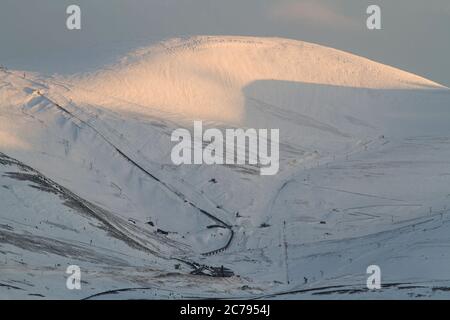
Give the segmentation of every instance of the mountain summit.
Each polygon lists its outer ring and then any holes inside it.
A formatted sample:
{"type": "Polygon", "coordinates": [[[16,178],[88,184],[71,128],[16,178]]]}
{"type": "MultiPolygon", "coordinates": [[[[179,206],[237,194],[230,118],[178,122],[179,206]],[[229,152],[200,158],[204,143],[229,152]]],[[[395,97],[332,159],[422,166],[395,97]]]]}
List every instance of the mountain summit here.
{"type": "Polygon", "coordinates": [[[334,86],[349,88],[386,89],[410,89],[443,88],[439,84],[415,75],[341,51],[306,42],[276,38],[265,38],[226,36],[200,36],[192,38],[168,40],[149,47],[137,50],[121,59],[118,63],[88,74],[81,75],[74,80],[74,84],[84,88],[88,88],[101,96],[113,96],[143,106],[194,117],[215,120],[241,120],[245,112],[245,89],[258,81],[275,81],[334,86]]]}

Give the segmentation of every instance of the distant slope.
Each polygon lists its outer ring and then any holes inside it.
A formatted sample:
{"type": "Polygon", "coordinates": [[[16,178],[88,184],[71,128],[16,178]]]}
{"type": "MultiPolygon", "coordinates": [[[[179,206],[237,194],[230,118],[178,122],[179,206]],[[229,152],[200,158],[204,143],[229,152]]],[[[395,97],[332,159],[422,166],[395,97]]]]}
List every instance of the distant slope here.
{"type": "MultiPolygon", "coordinates": [[[[295,296],[325,290],[327,297],[339,297],[340,291],[332,292],[331,284],[365,295],[365,271],[368,263],[379,264],[386,272],[385,279],[391,283],[420,283],[430,297],[437,286],[448,287],[449,271],[435,267],[448,260],[449,171],[450,139],[450,90],[418,76],[337,50],[294,40],[234,37],[199,37],[171,40],[134,52],[115,65],[102,68],[93,73],[73,76],[47,76],[14,70],[0,70],[0,198],[7,209],[0,211],[0,294],[17,282],[24,272],[30,273],[25,282],[34,286],[43,284],[38,278],[43,269],[59,275],[43,279],[53,288],[63,286],[58,282],[65,274],[57,264],[79,263],[90,272],[102,271],[102,285],[93,285],[88,294],[126,292],[131,296],[148,297],[188,296],[241,297],[295,296]],[[192,120],[204,120],[205,127],[227,128],[231,127],[280,128],[280,171],[276,176],[262,177],[255,165],[208,166],[204,165],[176,166],[171,161],[171,132],[180,127],[192,129],[192,120]],[[84,244],[80,259],[55,254],[23,248],[20,238],[33,239],[45,249],[51,240],[67,248],[74,240],[84,244]],[[189,274],[202,265],[227,267],[241,277],[218,279],[189,274]],[[49,186],[39,186],[40,177],[75,198],[95,210],[78,214],[76,208],[68,207],[65,195],[49,186]],[[93,254],[104,258],[109,249],[114,261],[106,265],[88,258],[93,254]],[[404,268],[409,264],[417,264],[418,268],[404,268]],[[125,260],[127,265],[114,265],[125,260]]],[[[74,297],[64,289],[54,296],[74,297]]],[[[36,292],[16,290],[17,296],[36,292]]],[[[408,293],[419,295],[413,287],[408,293]]]]}
{"type": "Polygon", "coordinates": [[[74,84],[91,90],[100,96],[112,96],[144,106],[204,119],[236,121],[242,120],[245,110],[243,89],[255,81],[268,80],[285,81],[356,88],[381,89],[406,89],[443,88],[439,84],[415,75],[341,51],[305,42],[275,38],[259,38],[228,36],[200,36],[195,38],[170,40],[148,48],[142,48],[121,59],[119,63],[80,77],[74,80],[74,84]]]}

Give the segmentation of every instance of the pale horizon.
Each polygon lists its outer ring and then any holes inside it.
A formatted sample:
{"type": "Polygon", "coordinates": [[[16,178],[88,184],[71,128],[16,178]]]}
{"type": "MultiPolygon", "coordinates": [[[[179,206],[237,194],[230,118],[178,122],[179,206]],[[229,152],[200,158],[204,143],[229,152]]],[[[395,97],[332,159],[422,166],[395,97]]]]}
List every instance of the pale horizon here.
{"type": "Polygon", "coordinates": [[[372,1],[341,0],[337,1],[286,0],[278,1],[261,0],[237,1],[218,1],[192,0],[180,3],[174,0],[134,0],[125,2],[105,0],[88,1],[84,0],[55,2],[51,0],[32,2],[24,0],[4,0],[0,5],[0,63],[13,68],[41,72],[45,74],[60,73],[64,74],[92,70],[110,63],[119,57],[141,46],[148,46],[165,39],[198,35],[232,35],[278,37],[306,41],[339,49],[416,74],[450,87],[450,42],[447,37],[450,26],[450,3],[445,0],[434,0],[425,2],[418,0],[378,1],[382,11],[382,30],[367,30],[365,23],[367,17],[365,10],[372,1]],[[81,30],[74,32],[65,29],[65,9],[70,4],[77,4],[82,8],[83,26],[81,30]]]}

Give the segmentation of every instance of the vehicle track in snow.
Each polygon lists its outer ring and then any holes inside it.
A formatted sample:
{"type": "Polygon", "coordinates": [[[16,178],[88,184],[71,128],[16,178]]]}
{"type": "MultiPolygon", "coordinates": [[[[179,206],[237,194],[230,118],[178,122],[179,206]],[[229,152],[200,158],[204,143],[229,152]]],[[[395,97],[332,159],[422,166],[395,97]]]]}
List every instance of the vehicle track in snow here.
{"type": "Polygon", "coordinates": [[[176,189],[153,174],[130,157],[120,148],[113,143],[101,132],[91,124],[75,115],[67,109],[38,90],[36,90],[38,95],[53,105],[59,110],[71,118],[75,119],[92,130],[111,147],[123,158],[137,168],[144,174],[160,184],[163,188],[176,196],[185,203],[196,209],[201,213],[225,228],[230,231],[230,236],[226,243],[220,248],[202,253],[204,256],[214,255],[225,251],[230,245],[234,237],[234,232],[232,226],[208,211],[200,207],[192,201],[187,198],[184,194],[176,189]]]}
{"type": "Polygon", "coordinates": [[[231,226],[219,218],[205,210],[199,207],[191,201],[187,199],[185,195],[160,179],[144,168],[113,143],[104,135],[100,132],[92,125],[76,116],[65,108],[50,99],[42,94],[39,94],[44,98],[50,102],[63,112],[76,119],[91,129],[97,134],[120,155],[126,160],[145,174],[162,185],[165,189],[174,194],[178,197],[184,202],[198,210],[200,212],[229,230],[230,230],[230,237],[226,244],[222,247],[218,249],[203,253],[203,255],[211,255],[219,253],[227,249],[229,246],[234,236],[234,233],[231,226]]]}
{"type": "MultiPolygon", "coordinates": [[[[23,78],[15,73],[6,69],[1,69],[2,72],[11,76],[20,78],[34,85],[39,87],[39,89],[30,88],[39,96],[46,101],[71,118],[76,120],[92,130],[124,159],[138,169],[147,176],[158,183],[167,191],[173,194],[186,204],[194,208],[202,214],[206,216],[226,229],[230,231],[230,237],[224,245],[217,249],[202,253],[202,255],[207,256],[217,254],[226,250],[230,245],[234,237],[234,233],[232,225],[231,225],[207,210],[203,209],[191,200],[184,194],[146,169],[135,160],[130,157],[125,151],[116,145],[104,134],[93,125],[76,115],[60,104],[41,92],[41,90],[48,90],[49,88],[48,84],[38,82],[32,79],[23,78]]],[[[66,85],[62,83],[57,85],[63,86],[66,90],[70,91],[70,88],[66,85]]],[[[224,211],[227,215],[229,213],[217,206],[216,206],[217,209],[224,211]]],[[[209,198],[204,200],[208,202],[212,202],[209,198]]],[[[78,108],[81,112],[85,113],[83,109],[78,108]]]]}
{"type": "MultiPolygon", "coordinates": [[[[201,264],[184,257],[189,253],[188,247],[183,249],[181,243],[153,234],[136,226],[100,207],[82,198],[63,186],[48,178],[38,171],[20,161],[0,152],[0,165],[7,166],[15,166],[21,170],[6,172],[4,176],[12,179],[31,182],[31,187],[57,195],[63,200],[65,205],[82,214],[96,219],[111,236],[125,243],[132,248],[145,252],[165,260],[173,260],[178,261],[190,267],[195,271],[204,266],[215,269],[212,267],[201,264]],[[161,242],[168,247],[176,250],[176,256],[168,255],[161,251],[158,245],[153,244],[151,239],[161,242]]],[[[29,234],[18,234],[12,231],[0,230],[0,242],[6,243],[35,252],[44,249],[48,252],[62,256],[81,257],[86,261],[107,263],[116,266],[127,266],[126,260],[110,256],[106,253],[101,253],[92,250],[92,244],[88,247],[81,244],[69,243],[62,239],[61,240],[29,234]]]]}

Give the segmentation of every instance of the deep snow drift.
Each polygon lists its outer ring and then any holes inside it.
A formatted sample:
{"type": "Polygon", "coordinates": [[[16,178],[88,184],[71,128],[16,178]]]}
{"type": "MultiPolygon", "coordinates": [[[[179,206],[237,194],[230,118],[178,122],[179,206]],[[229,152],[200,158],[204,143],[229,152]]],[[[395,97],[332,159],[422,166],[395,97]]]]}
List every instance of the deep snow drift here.
{"type": "Polygon", "coordinates": [[[171,40],[133,52],[114,65],[86,74],[50,77],[10,70],[0,70],[0,270],[0,297],[44,297],[81,298],[112,289],[134,288],[113,297],[278,297],[282,298],[323,297],[448,297],[449,266],[450,144],[450,90],[427,79],[337,50],[303,42],[271,38],[227,37],[197,37],[171,40]],[[276,176],[262,177],[254,165],[203,166],[174,166],[170,159],[172,131],[178,127],[192,128],[193,120],[203,120],[207,127],[280,128],[280,171],[276,176]],[[65,289],[65,267],[74,264],[81,266],[86,276],[82,291],[65,289]],[[366,287],[366,268],[373,263],[382,267],[384,288],[370,293],[366,287]],[[189,274],[204,264],[208,274],[222,265],[234,271],[235,277],[221,278],[189,274]]]}

